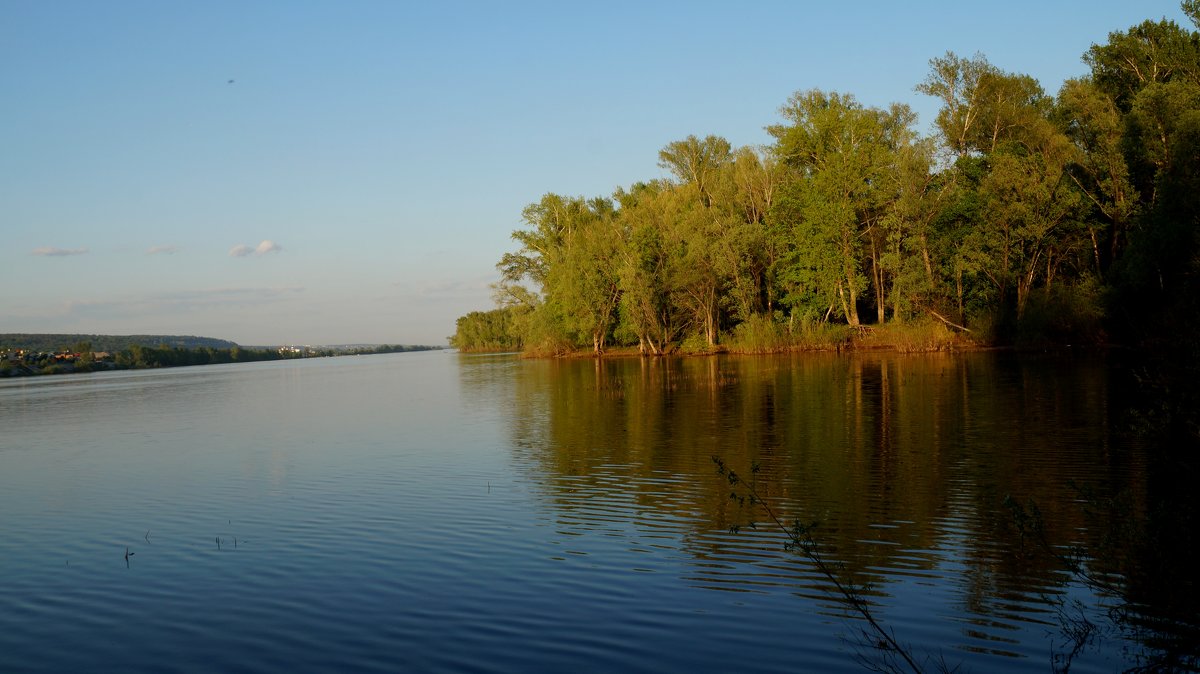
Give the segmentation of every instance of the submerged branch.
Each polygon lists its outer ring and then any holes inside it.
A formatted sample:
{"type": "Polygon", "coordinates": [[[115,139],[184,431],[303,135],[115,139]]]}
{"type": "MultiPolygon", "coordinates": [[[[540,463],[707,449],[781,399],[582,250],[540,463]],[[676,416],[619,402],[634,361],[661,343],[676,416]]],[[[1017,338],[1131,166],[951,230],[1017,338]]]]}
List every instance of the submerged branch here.
{"type": "MultiPolygon", "coordinates": [[[[791,527],[787,526],[770,505],[759,494],[753,485],[743,481],[737,473],[727,467],[723,459],[713,455],[712,460],[717,467],[717,472],[726,477],[732,487],[742,486],[747,494],[752,505],[759,505],[773,524],[788,537],[788,542],[784,546],[785,550],[798,552],[811,562],[814,566],[833,586],[835,590],[832,594],[866,621],[871,630],[864,630],[864,635],[873,647],[885,653],[898,656],[904,667],[897,667],[891,662],[886,662],[883,671],[908,671],[914,674],[921,674],[925,671],[916,661],[910,651],[897,640],[893,631],[884,627],[875,616],[867,602],[853,583],[843,577],[844,569],[836,562],[831,563],[821,555],[818,544],[812,535],[815,523],[806,524],[797,519],[791,527]]],[[[731,491],[731,497],[743,503],[745,498],[731,491]]],[[[759,466],[754,465],[751,470],[756,473],[759,466]]],[[[945,667],[943,662],[942,671],[951,671],[945,667]]]]}

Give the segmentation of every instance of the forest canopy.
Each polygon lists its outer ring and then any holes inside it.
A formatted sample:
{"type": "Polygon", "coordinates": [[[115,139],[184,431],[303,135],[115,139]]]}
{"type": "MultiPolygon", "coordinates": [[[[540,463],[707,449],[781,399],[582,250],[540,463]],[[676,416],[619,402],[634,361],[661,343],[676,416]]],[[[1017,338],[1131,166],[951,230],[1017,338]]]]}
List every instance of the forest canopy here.
{"type": "MultiPolygon", "coordinates": [[[[462,350],[523,350],[548,354],[636,345],[640,353],[661,354],[679,349],[765,351],[828,344],[881,329],[930,335],[933,349],[961,338],[974,343],[1073,343],[1186,335],[1195,322],[1200,261],[1197,219],[1200,195],[1200,33],[1163,18],[1114,32],[1082,56],[1091,72],[1050,94],[1029,75],[1005,71],[981,54],[936,56],[915,91],[939,102],[932,136],[916,132],[916,115],[905,103],[868,107],[847,92],[799,90],[780,109],[780,120],[766,128],[774,142],[764,147],[733,147],[724,137],[691,135],[664,145],[657,158],[670,177],[633,183],[607,197],[545,195],[522,212],[524,227],[512,233],[518,248],[500,258],[495,309],[463,315],[450,342],[462,350]]],[[[1187,0],[1181,5],[1195,27],[1200,27],[1200,0],[1187,0]]]]}

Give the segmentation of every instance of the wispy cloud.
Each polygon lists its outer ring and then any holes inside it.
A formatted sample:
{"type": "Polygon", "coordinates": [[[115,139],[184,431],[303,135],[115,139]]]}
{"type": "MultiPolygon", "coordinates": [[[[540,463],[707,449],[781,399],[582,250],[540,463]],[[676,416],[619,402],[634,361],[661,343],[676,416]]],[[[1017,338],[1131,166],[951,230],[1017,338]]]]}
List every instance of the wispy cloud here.
{"type": "Polygon", "coordinates": [[[420,283],[413,287],[399,282],[394,285],[409,287],[413,294],[420,296],[430,296],[434,297],[474,295],[483,292],[490,292],[490,279],[476,278],[477,279],[429,281],[420,283]]]}
{"type": "Polygon", "coordinates": [[[283,250],[282,246],[271,240],[262,240],[256,247],[252,247],[245,244],[240,244],[236,245],[230,249],[229,254],[232,257],[246,257],[251,255],[260,256],[266,255],[272,253],[277,253],[283,250]]]}
{"type": "Polygon", "coordinates": [[[230,287],[154,292],[142,295],[80,297],[56,303],[39,302],[15,306],[12,313],[6,311],[5,319],[17,324],[36,326],[38,331],[70,333],[153,334],[204,334],[226,338],[250,326],[274,326],[282,324],[288,316],[305,314],[307,289],[295,286],[270,287],[230,287]]]}
{"type": "Polygon", "coordinates": [[[82,255],[89,252],[87,248],[80,248],[66,249],[49,246],[45,246],[34,249],[31,254],[37,256],[54,257],[58,257],[78,255],[82,255]]]}
{"type": "Polygon", "coordinates": [[[391,284],[395,288],[401,289],[386,297],[380,296],[378,300],[393,300],[399,297],[407,301],[425,304],[434,304],[467,300],[476,300],[483,304],[487,304],[492,296],[492,284],[496,279],[492,276],[479,276],[472,279],[434,280],[417,282],[407,281],[398,281],[391,284]]]}
{"type": "Polygon", "coordinates": [[[179,250],[177,246],[173,245],[159,245],[151,247],[147,251],[148,255],[164,254],[169,255],[176,253],[179,250]]]}
{"type": "Polygon", "coordinates": [[[188,290],[151,294],[145,296],[99,300],[91,299],[81,299],[69,300],[61,306],[61,314],[78,317],[108,317],[112,318],[183,313],[208,309],[255,308],[286,301],[305,292],[304,287],[243,287],[188,290]]]}

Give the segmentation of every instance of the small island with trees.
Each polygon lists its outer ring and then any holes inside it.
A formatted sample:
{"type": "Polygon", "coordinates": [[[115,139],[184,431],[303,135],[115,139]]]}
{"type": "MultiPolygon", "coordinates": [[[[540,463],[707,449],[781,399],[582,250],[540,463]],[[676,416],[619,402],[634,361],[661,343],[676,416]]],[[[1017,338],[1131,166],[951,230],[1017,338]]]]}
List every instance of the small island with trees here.
{"type": "MultiPolygon", "coordinates": [[[[783,351],[797,349],[882,347],[917,350],[999,345],[1138,343],[1189,340],[1199,314],[1200,227],[1200,33],[1163,18],[1114,32],[1082,56],[1091,71],[1050,95],[1029,75],[1005,71],[982,56],[937,56],[916,91],[940,102],[932,137],[916,132],[916,114],[904,103],[872,108],[847,93],[812,90],[796,92],[780,109],[782,120],[766,128],[774,141],[767,147],[734,147],[722,137],[691,135],[663,146],[657,157],[670,178],[637,182],[608,197],[545,195],[522,212],[525,228],[512,233],[519,248],[499,259],[494,308],[460,317],[450,344],[464,351],[522,351],[539,356],[617,350],[644,354],[783,351]]],[[[1200,0],[1186,0],[1181,7],[1200,27],[1200,0]]]]}

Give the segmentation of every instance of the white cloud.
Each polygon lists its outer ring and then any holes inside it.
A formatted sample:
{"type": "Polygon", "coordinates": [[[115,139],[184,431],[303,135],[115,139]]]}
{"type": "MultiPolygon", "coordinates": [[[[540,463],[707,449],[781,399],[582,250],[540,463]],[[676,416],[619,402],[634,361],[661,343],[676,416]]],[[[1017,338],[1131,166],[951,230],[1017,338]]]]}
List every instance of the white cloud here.
{"type": "Polygon", "coordinates": [[[261,256],[272,253],[282,252],[283,247],[275,242],[270,240],[263,240],[255,247],[251,247],[245,244],[239,244],[230,249],[229,254],[232,257],[245,257],[250,255],[261,256]]]}
{"type": "Polygon", "coordinates": [[[258,244],[254,251],[256,255],[263,255],[275,252],[280,252],[283,250],[282,246],[271,240],[264,240],[258,244]]]}
{"type": "Polygon", "coordinates": [[[178,247],[173,245],[159,245],[151,247],[147,250],[147,254],[151,255],[160,254],[173,254],[178,251],[178,247]]]}
{"type": "Polygon", "coordinates": [[[89,252],[87,248],[64,249],[50,246],[45,246],[34,249],[31,254],[36,256],[59,257],[64,256],[81,255],[89,252]]]}

